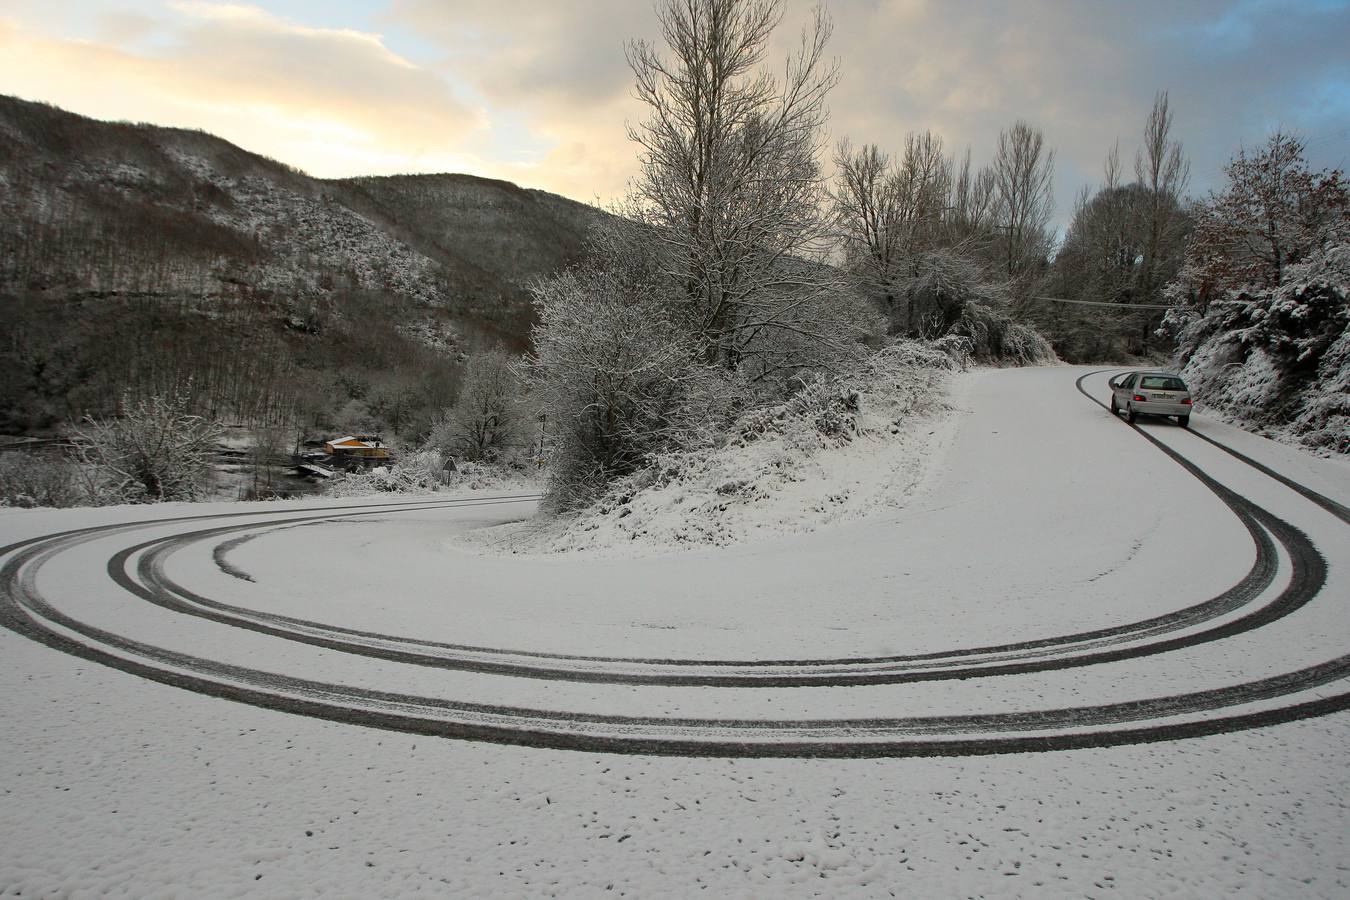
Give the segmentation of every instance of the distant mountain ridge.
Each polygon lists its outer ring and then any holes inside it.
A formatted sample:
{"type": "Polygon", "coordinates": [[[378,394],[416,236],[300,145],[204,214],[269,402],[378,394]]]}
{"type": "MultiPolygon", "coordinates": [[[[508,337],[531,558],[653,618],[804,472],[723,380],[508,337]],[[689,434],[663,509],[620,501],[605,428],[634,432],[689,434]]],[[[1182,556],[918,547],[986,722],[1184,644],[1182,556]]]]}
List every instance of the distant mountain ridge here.
{"type": "MultiPolygon", "coordinates": [[[[321,180],[200,131],[92,120],[40,103],[0,96],[0,297],[10,321],[10,360],[30,376],[20,389],[54,395],[63,385],[43,383],[53,372],[52,360],[16,358],[14,327],[40,334],[49,323],[108,318],[115,325],[131,313],[111,314],[109,304],[136,304],[136,315],[152,319],[170,307],[184,312],[178,329],[190,344],[193,330],[230,317],[238,335],[252,335],[285,358],[273,378],[338,371],[363,343],[407,341],[410,348],[384,347],[365,368],[412,355],[431,365],[437,356],[453,361],[467,346],[488,342],[524,350],[533,318],[528,284],[580,260],[589,228],[606,214],[593,207],[505,182],[464,175],[419,175],[321,180]]],[[[147,376],[107,371],[107,360],[90,359],[89,348],[70,348],[84,357],[66,377],[100,382],[86,394],[141,388],[147,376]]],[[[79,412],[56,404],[39,419],[79,412]]],[[[251,419],[256,412],[238,407],[230,413],[251,419]]],[[[20,400],[0,391],[0,407],[20,400]]],[[[224,407],[249,405],[221,395],[224,407]]]]}

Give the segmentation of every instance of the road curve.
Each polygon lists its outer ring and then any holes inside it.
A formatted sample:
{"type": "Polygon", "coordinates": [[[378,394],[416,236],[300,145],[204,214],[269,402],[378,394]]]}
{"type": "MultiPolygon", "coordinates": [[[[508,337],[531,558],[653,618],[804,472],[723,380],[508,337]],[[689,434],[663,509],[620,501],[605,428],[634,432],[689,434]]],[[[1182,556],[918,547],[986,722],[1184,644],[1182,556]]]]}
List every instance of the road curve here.
{"type": "MultiPolygon", "coordinates": [[[[167,575],[166,562],[175,554],[204,543],[217,548],[278,527],[320,521],[521,503],[529,496],[357,504],[318,511],[286,509],[207,516],[184,516],[58,532],[0,547],[0,626],[63,652],[182,689],[294,714],[404,732],[562,749],[676,755],[842,757],[981,754],[1044,751],[1181,739],[1285,722],[1350,709],[1350,653],[1207,689],[1176,690],[1129,701],[995,711],[959,710],[937,715],[877,715],[807,718],[608,715],[375,689],[269,672],[188,653],[84,622],[44,596],[37,577],[45,566],[61,566],[78,547],[112,539],[122,545],[105,559],[104,576],[126,595],[220,630],[221,641],[239,633],[402,665],[467,672],[492,678],[625,685],[652,694],[652,709],[667,688],[849,691],[873,686],[978,679],[1014,679],[1035,673],[1063,673],[1177,653],[1196,653],[1240,635],[1255,637],[1311,605],[1328,602],[1328,562],[1305,531],[1212,476],[1194,458],[1137,426],[1127,426],[1212,492],[1249,535],[1255,559],[1245,576],[1214,597],[1174,599],[1174,611],[1125,624],[1032,640],[902,655],[791,659],[694,659],[564,654],[429,641],[252,610],[213,599],[167,575]],[[143,540],[141,531],[174,529],[143,540]]],[[[1196,431],[1183,433],[1230,455],[1348,525],[1345,506],[1196,431]]],[[[1075,382],[1083,398],[1105,408],[1085,387],[1096,371],[1075,382]]]]}

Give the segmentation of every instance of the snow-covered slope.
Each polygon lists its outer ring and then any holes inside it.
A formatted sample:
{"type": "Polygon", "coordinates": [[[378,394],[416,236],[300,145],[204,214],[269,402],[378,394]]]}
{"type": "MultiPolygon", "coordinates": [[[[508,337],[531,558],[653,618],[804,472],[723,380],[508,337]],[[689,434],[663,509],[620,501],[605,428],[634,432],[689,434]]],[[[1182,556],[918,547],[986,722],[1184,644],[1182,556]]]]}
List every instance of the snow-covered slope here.
{"type": "Polygon", "coordinates": [[[719,447],[664,454],[635,474],[615,483],[598,502],[574,515],[508,526],[471,535],[471,544],[494,553],[553,553],[583,551],[592,556],[654,556],[798,534],[891,511],[912,500],[950,439],[953,409],[964,386],[957,362],[926,345],[902,341],[868,358],[857,370],[814,381],[784,403],[751,412],[735,423],[719,447]]]}

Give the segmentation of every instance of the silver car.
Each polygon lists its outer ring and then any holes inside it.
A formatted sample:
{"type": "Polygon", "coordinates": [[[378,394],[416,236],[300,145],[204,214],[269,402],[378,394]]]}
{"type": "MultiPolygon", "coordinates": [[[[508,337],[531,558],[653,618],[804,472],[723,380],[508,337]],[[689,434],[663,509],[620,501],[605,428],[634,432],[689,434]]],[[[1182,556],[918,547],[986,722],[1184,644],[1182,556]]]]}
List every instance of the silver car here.
{"type": "Polygon", "coordinates": [[[1192,409],[1192,399],[1188,387],[1177,374],[1157,371],[1142,371],[1127,373],[1109,382],[1112,392],[1110,407],[1113,414],[1123,411],[1128,422],[1134,423],[1138,415],[1173,416],[1182,427],[1187,427],[1192,409]]]}

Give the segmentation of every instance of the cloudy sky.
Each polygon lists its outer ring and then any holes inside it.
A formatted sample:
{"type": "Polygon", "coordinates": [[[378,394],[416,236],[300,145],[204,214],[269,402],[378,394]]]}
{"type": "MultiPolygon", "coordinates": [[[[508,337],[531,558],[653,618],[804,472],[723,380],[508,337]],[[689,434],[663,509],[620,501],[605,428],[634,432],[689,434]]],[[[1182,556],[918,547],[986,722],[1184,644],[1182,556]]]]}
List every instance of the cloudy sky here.
{"type": "MultiPolygon", "coordinates": [[[[247,148],[324,176],[449,170],[498,177],[587,201],[616,197],[634,172],[634,153],[623,128],[643,115],[632,99],[622,46],[629,37],[657,38],[648,0],[259,0],[250,4],[208,0],[0,0],[0,91],[98,117],[202,128],[247,148]]],[[[998,131],[1020,117],[1042,128],[1058,153],[1056,187],[1062,221],[1079,186],[1097,181],[1105,151],[1119,138],[1123,158],[1129,160],[1156,90],[1169,90],[1177,117],[1177,133],[1192,159],[1194,190],[1214,188],[1232,151],[1280,126],[1304,136],[1316,165],[1346,167],[1350,146],[1350,0],[827,0],[842,77],[830,103],[832,135],[897,148],[908,130],[932,129],[958,150],[970,145],[977,163],[989,159],[998,131]]],[[[786,50],[810,15],[808,0],[786,0],[788,14],[776,38],[786,50]]]]}

